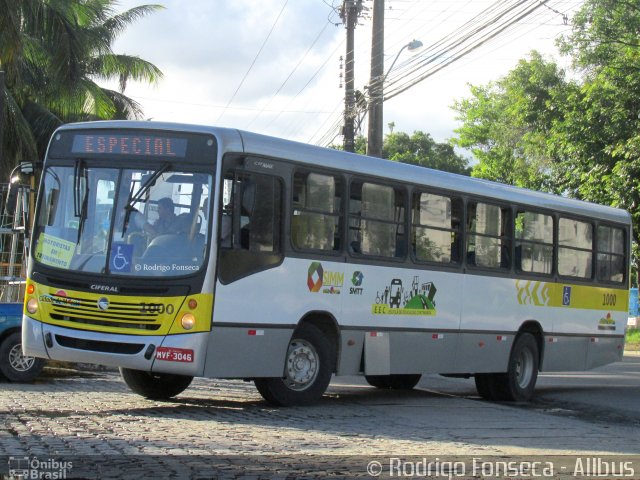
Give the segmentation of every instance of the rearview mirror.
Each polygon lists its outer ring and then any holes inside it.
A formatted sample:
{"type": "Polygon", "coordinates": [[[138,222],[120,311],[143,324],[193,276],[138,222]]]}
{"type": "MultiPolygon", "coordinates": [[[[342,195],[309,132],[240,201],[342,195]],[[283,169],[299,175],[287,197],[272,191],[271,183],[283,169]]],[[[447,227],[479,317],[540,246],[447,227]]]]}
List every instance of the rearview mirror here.
{"type": "Polygon", "coordinates": [[[4,213],[8,215],[14,215],[17,208],[17,199],[20,186],[17,181],[15,182],[11,182],[9,185],[5,203],[5,209],[4,213]]]}

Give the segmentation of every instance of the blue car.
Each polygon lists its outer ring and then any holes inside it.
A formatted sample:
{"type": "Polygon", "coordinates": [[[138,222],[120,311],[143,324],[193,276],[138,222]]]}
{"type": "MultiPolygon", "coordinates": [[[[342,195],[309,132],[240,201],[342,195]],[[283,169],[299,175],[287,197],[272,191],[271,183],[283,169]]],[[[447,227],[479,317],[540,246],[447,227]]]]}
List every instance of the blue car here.
{"type": "Polygon", "coordinates": [[[22,304],[18,303],[0,303],[0,379],[5,379],[14,382],[27,382],[32,380],[40,374],[43,368],[45,360],[38,358],[23,356],[21,345],[22,304]]]}

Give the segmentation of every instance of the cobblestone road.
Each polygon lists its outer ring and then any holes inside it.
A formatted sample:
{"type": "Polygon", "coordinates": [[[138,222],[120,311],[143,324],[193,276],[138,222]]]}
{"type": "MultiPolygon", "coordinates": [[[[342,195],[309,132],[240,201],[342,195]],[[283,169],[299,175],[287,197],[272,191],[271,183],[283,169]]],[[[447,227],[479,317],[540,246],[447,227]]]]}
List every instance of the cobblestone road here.
{"type": "Polygon", "coordinates": [[[274,473],[287,478],[287,466],[303,463],[310,476],[366,475],[366,458],[394,455],[410,456],[495,455],[508,456],[547,455],[638,454],[637,427],[621,425],[614,426],[549,415],[535,411],[423,391],[414,391],[401,394],[373,389],[358,383],[333,384],[323,402],[313,407],[277,409],[264,403],[250,382],[196,379],[191,387],[173,401],[159,402],[144,399],[130,392],[115,372],[91,373],[48,369],[45,376],[33,384],[0,383],[0,454],[16,458],[61,459],[79,457],[69,477],[118,478],[182,477],[211,478],[225,471],[229,477],[238,476],[253,464],[255,476],[272,477],[274,473]],[[278,463],[265,474],[269,458],[278,463]],[[219,468],[215,472],[205,467],[217,461],[219,468]]]}

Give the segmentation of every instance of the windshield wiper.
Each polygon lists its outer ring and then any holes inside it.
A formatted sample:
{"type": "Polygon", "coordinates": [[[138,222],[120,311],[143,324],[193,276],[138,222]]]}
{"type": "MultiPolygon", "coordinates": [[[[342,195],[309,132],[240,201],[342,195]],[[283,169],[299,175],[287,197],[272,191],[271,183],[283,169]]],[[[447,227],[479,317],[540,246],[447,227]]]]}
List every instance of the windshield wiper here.
{"type": "Polygon", "coordinates": [[[76,243],[79,243],[87,216],[87,206],[89,194],[89,189],[86,166],[82,160],[77,160],[75,164],[74,171],[74,216],[79,218],[77,241],[76,243]]]}
{"type": "Polygon", "coordinates": [[[145,181],[135,193],[133,193],[133,183],[126,206],[124,207],[125,211],[122,228],[122,238],[124,238],[130,217],[131,213],[135,210],[134,205],[140,201],[150,187],[154,185],[157,179],[171,167],[171,164],[167,163],[162,165],[162,167],[156,171],[149,177],[145,181]]]}
{"type": "Polygon", "coordinates": [[[83,160],[76,160],[74,168],[74,195],[73,199],[74,203],[74,217],[80,217],[81,213],[82,203],[84,202],[83,193],[86,199],[87,188],[86,175],[86,168],[84,164],[83,160]],[[84,184],[84,191],[81,191],[81,187],[83,186],[82,181],[83,177],[85,181],[84,184]]]}

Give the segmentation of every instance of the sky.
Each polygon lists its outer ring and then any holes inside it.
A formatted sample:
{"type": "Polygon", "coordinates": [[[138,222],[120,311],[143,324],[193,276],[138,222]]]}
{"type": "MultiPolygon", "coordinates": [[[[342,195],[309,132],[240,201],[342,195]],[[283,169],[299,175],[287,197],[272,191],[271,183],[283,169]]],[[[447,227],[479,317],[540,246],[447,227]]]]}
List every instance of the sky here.
{"type": "MultiPolygon", "coordinates": [[[[345,92],[343,83],[346,30],[338,13],[343,0],[156,0],[166,8],[136,21],[125,30],[114,44],[114,51],[142,57],[158,66],[165,77],[155,86],[130,82],[125,93],[143,105],[145,119],[232,127],[324,146],[343,143],[340,131],[345,92]]],[[[504,76],[534,48],[563,65],[568,61],[558,56],[554,40],[570,31],[563,15],[570,17],[582,0],[532,0],[521,2],[539,8],[454,62],[453,51],[445,49],[432,53],[441,40],[478,28],[478,15],[517,0],[385,0],[385,71],[397,60],[386,79],[398,83],[414,78],[407,74],[409,67],[423,56],[431,55],[429,63],[415,71],[414,77],[431,72],[428,77],[384,102],[384,125],[394,122],[394,131],[411,133],[417,129],[430,134],[438,143],[450,139],[459,123],[451,107],[455,101],[469,96],[469,84],[482,85],[504,76]],[[422,49],[412,52],[401,48],[415,38],[423,43],[422,49]]],[[[371,14],[372,0],[364,0],[365,7],[355,31],[355,88],[362,91],[370,81],[371,14]]],[[[120,0],[117,7],[122,11],[148,2],[134,0],[120,0]]],[[[366,135],[366,119],[362,127],[366,135]]],[[[385,86],[386,93],[394,88],[385,86]]]]}

